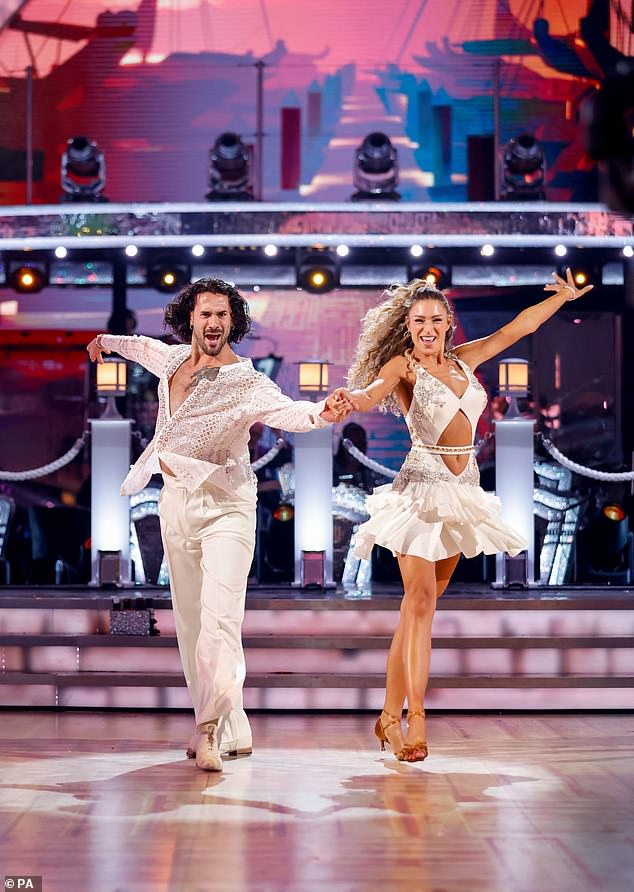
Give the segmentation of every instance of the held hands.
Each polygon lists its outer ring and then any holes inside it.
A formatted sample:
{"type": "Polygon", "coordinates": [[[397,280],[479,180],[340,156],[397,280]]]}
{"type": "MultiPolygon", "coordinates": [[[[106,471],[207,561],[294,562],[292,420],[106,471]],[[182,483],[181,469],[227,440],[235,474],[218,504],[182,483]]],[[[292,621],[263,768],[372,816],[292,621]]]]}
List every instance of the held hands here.
{"type": "Polygon", "coordinates": [[[326,407],[320,416],[325,420],[334,423],[340,422],[346,419],[350,413],[357,408],[354,401],[350,399],[344,388],[339,388],[326,398],[326,407]]]}
{"type": "Polygon", "coordinates": [[[87,346],[87,351],[92,362],[104,363],[102,353],[110,354],[111,350],[102,345],[98,342],[98,338],[94,338],[87,346]]]}
{"type": "Polygon", "coordinates": [[[571,268],[566,268],[566,280],[553,272],[554,283],[549,283],[544,286],[544,291],[552,291],[558,296],[564,296],[564,292],[568,292],[565,297],[566,301],[576,300],[595,287],[591,284],[581,288],[576,287],[571,268]]]}

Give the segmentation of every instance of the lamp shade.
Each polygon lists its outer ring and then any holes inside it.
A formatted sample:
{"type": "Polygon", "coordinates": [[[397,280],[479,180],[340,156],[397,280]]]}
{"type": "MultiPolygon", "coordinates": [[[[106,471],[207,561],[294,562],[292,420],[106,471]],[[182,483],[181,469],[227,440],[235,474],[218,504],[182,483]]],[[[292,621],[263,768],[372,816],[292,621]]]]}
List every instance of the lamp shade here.
{"type": "Polygon", "coordinates": [[[322,392],[328,388],[328,363],[323,361],[313,360],[315,361],[304,361],[299,363],[299,387],[300,391],[309,392],[322,392]]]}
{"type": "Polygon", "coordinates": [[[499,394],[503,396],[508,396],[525,397],[528,395],[529,383],[529,364],[527,360],[518,358],[508,358],[500,361],[498,365],[498,376],[499,394]]]}
{"type": "Polygon", "coordinates": [[[98,363],[96,369],[96,376],[97,390],[98,394],[109,395],[125,395],[127,386],[127,364],[124,360],[117,358],[112,359],[105,359],[103,363],[98,363]]]}

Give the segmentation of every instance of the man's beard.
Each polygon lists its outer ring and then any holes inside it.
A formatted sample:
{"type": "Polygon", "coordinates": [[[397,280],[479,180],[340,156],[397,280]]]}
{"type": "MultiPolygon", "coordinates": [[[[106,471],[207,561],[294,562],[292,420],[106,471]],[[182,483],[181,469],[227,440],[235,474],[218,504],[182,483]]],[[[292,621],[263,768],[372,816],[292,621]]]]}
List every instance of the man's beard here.
{"type": "Polygon", "coordinates": [[[212,346],[206,340],[204,336],[201,338],[196,337],[201,350],[204,354],[213,357],[218,356],[221,351],[229,339],[229,333],[222,332],[216,344],[212,346]]]}

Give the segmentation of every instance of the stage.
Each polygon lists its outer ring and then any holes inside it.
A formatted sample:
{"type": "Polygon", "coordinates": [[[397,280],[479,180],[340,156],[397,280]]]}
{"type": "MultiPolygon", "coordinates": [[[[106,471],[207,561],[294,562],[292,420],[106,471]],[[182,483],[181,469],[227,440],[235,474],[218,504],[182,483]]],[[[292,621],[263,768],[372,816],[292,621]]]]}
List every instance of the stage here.
{"type": "MultiPolygon", "coordinates": [[[[515,590],[455,582],[439,601],[433,628],[433,657],[427,703],[430,709],[515,710],[602,709],[634,709],[634,601],[631,588],[550,587],[515,590]]],[[[0,674],[0,706],[185,711],[191,707],[181,671],[168,589],[148,587],[117,590],[59,586],[0,588],[0,644],[3,670],[0,674]],[[145,609],[136,617],[142,624],[154,616],[159,634],[111,634],[112,606],[126,598],[139,598],[127,607],[145,609]]],[[[303,590],[289,586],[249,587],[243,633],[247,667],[244,703],[249,710],[302,711],[376,710],[382,705],[386,653],[397,622],[402,591],[399,586],[375,586],[371,593],[303,590]]]]}
{"type": "Polygon", "coordinates": [[[431,715],[427,723],[430,757],[423,763],[406,765],[379,751],[372,733],[374,715],[253,715],[254,755],[225,761],[223,774],[204,774],[185,758],[185,743],[191,731],[191,718],[172,714],[36,713],[21,711],[4,713],[0,738],[3,761],[4,874],[41,876],[45,892],[201,892],[249,889],[303,892],[413,889],[417,892],[521,892],[624,891],[633,887],[631,746],[634,716],[597,714],[431,715]]]}

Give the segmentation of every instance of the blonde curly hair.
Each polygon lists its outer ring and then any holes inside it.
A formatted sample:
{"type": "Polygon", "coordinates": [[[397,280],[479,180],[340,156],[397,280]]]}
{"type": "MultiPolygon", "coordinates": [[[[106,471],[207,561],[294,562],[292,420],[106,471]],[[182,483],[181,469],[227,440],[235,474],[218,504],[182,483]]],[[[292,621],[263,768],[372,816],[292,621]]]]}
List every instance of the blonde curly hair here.
{"type": "MultiPolygon", "coordinates": [[[[389,360],[398,355],[405,355],[407,350],[411,348],[411,340],[407,325],[407,317],[413,304],[420,300],[436,300],[444,306],[452,322],[445,338],[444,355],[450,357],[455,329],[454,313],[444,293],[423,279],[415,279],[406,284],[394,284],[384,291],[385,298],[382,303],[368,311],[362,320],[362,328],[352,364],[347,375],[347,383],[350,388],[364,388],[375,380],[380,370],[389,360]]],[[[391,392],[379,405],[380,410],[400,414],[396,400],[391,392]]]]}

